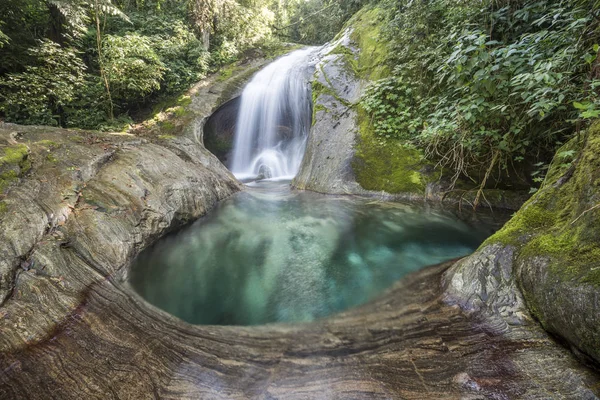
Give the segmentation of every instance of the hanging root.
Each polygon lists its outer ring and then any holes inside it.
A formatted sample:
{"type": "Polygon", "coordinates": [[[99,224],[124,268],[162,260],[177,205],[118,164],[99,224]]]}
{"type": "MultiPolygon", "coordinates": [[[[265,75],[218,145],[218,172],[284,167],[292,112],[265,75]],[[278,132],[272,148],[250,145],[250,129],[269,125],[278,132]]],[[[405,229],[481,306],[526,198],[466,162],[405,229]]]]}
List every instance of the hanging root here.
{"type": "Polygon", "coordinates": [[[473,204],[473,209],[476,209],[478,207],[480,199],[483,194],[483,191],[493,169],[498,161],[500,155],[500,151],[496,150],[493,157],[491,162],[487,169],[486,173],[477,193],[475,200],[473,204]]]}

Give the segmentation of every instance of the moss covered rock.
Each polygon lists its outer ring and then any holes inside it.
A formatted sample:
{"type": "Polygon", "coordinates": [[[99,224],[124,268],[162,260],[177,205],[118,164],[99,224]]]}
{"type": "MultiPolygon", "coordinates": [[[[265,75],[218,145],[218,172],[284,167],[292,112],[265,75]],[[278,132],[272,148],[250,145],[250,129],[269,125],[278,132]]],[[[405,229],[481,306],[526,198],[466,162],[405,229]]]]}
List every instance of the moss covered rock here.
{"type": "MultiPolygon", "coordinates": [[[[383,196],[393,200],[428,201],[456,204],[472,204],[477,192],[475,184],[459,190],[449,190],[449,179],[433,164],[425,159],[423,150],[399,141],[384,140],[376,135],[370,116],[361,106],[360,100],[365,90],[372,82],[388,77],[390,72],[385,60],[390,50],[381,30],[388,18],[381,8],[367,6],[353,17],[336,40],[321,50],[312,85],[313,95],[313,122],[304,159],[294,183],[294,187],[325,193],[346,193],[383,196]]],[[[490,190],[484,194],[482,203],[495,207],[517,210],[529,196],[525,193],[490,190]]]]}
{"type": "Polygon", "coordinates": [[[387,76],[389,72],[384,62],[388,46],[380,37],[382,10],[368,6],[350,20],[347,29],[332,43],[323,48],[312,85],[313,93],[313,124],[304,160],[294,184],[297,188],[327,193],[345,193],[366,194],[382,191],[405,198],[423,198],[428,180],[423,174],[426,165],[420,152],[397,143],[384,146],[374,137],[368,116],[361,108],[359,103],[363,92],[370,82],[387,76]]]}
{"type": "MultiPolygon", "coordinates": [[[[484,274],[476,263],[486,253],[492,261],[507,249],[511,249],[511,281],[517,285],[529,310],[545,329],[563,338],[574,347],[600,362],[600,256],[600,144],[600,122],[593,125],[584,136],[573,139],[558,152],[542,187],[500,231],[486,241],[480,250],[456,268],[449,276],[450,286],[455,293],[462,291],[470,298],[479,290],[465,291],[460,283],[466,274],[484,274]],[[566,163],[561,155],[568,151],[577,151],[578,157],[570,163],[566,163]]],[[[479,296],[493,308],[506,307],[512,304],[491,304],[488,296],[479,296]]]]}
{"type": "MultiPolygon", "coordinates": [[[[358,183],[365,189],[375,191],[382,191],[393,194],[408,193],[425,196],[427,183],[433,179],[429,177],[433,170],[424,159],[422,151],[397,141],[383,141],[375,135],[370,117],[358,103],[356,116],[359,135],[355,148],[356,150],[352,165],[358,183]]],[[[351,37],[360,50],[355,60],[346,57],[348,64],[363,83],[363,89],[372,82],[388,77],[390,72],[385,61],[389,51],[387,42],[381,34],[382,22],[388,20],[382,9],[375,8],[367,8],[353,17],[349,24],[354,28],[351,37]]]]}
{"type": "Polygon", "coordinates": [[[23,144],[11,144],[13,145],[0,146],[0,194],[6,190],[10,184],[26,173],[31,167],[31,162],[29,159],[29,150],[27,146],[23,144]]]}
{"type": "Polygon", "coordinates": [[[581,144],[577,138],[567,145],[574,147],[583,146],[578,158],[569,166],[564,165],[563,160],[557,157],[552,166],[548,178],[537,195],[522,210],[518,219],[509,224],[494,240],[525,242],[521,247],[517,263],[520,286],[530,309],[546,329],[560,336],[600,362],[600,271],[600,157],[600,123],[596,123],[589,130],[586,138],[581,144]]]}

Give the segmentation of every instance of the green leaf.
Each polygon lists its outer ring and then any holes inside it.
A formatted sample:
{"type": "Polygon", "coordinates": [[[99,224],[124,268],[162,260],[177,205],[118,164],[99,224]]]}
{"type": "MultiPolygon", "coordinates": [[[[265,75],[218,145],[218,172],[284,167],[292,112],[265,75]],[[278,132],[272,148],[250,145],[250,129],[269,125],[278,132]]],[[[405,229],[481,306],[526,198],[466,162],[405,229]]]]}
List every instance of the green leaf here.
{"type": "Polygon", "coordinates": [[[598,118],[600,115],[600,110],[590,110],[583,112],[581,115],[583,118],[590,119],[598,118]]]}
{"type": "Polygon", "coordinates": [[[576,151],[572,150],[567,150],[565,151],[560,152],[556,155],[560,158],[567,158],[571,157],[576,154],[576,151]]]}

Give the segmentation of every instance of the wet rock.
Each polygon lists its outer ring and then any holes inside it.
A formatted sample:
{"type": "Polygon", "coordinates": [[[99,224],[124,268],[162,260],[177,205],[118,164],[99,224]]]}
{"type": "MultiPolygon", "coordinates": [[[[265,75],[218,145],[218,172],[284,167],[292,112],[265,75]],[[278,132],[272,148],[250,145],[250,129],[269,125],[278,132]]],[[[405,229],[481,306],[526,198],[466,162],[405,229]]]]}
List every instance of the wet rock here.
{"type": "Polygon", "coordinates": [[[356,182],[351,164],[354,154],[354,145],[357,134],[355,107],[360,98],[361,82],[359,78],[349,71],[343,54],[337,54],[335,50],[343,46],[358,52],[356,48],[352,47],[350,37],[352,30],[348,28],[339,40],[323,48],[318,55],[320,61],[316,66],[313,85],[313,125],[311,129],[304,158],[298,174],[293,183],[296,188],[312,190],[317,192],[337,194],[350,193],[359,193],[364,191],[356,182]]]}
{"type": "Polygon", "coordinates": [[[580,352],[600,363],[600,272],[600,238],[599,233],[600,220],[598,211],[600,202],[600,166],[597,155],[600,150],[600,124],[596,123],[589,129],[583,143],[575,138],[564,146],[580,154],[569,166],[558,158],[553,162],[543,186],[508,223],[473,255],[458,263],[445,276],[449,301],[459,305],[468,312],[482,311],[504,324],[529,323],[528,311],[536,318],[544,328],[563,339],[580,352]]]}
{"type": "Polygon", "coordinates": [[[234,143],[236,127],[236,122],[241,101],[241,97],[236,97],[218,108],[208,119],[204,127],[203,141],[206,148],[214,154],[227,166],[234,143]]]}
{"type": "Polygon", "coordinates": [[[269,179],[272,178],[272,172],[270,168],[264,165],[259,168],[259,173],[256,179],[259,180],[269,179]]]}

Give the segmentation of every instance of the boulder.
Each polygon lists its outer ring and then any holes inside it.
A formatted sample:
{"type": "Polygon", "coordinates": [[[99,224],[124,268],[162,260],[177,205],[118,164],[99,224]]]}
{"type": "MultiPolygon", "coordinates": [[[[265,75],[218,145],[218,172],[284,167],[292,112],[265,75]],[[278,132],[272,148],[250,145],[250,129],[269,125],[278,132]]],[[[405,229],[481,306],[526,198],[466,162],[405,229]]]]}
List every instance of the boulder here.
{"type": "Polygon", "coordinates": [[[516,322],[528,309],[545,329],[562,338],[576,350],[600,363],[600,242],[600,164],[598,156],[600,149],[600,123],[595,123],[583,136],[572,139],[558,153],[541,188],[500,231],[486,241],[480,250],[451,269],[446,276],[450,296],[467,309],[480,308],[495,310],[516,322]],[[564,152],[579,154],[571,163],[565,163],[564,152]]]}

